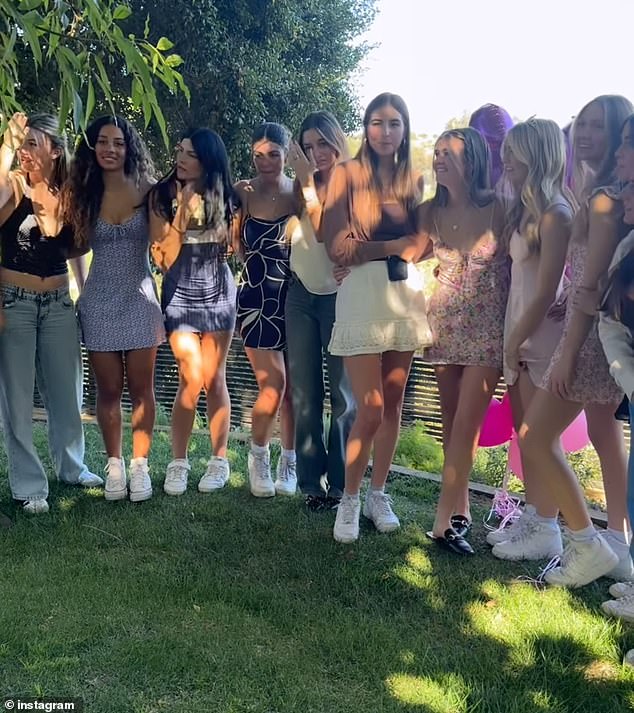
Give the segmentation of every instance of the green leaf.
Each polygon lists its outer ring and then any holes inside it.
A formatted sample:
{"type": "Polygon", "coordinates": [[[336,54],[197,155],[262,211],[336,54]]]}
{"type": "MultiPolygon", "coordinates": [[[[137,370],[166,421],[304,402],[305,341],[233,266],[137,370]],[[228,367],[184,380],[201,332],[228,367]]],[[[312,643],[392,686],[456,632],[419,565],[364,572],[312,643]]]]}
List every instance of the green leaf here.
{"type": "Polygon", "coordinates": [[[42,66],[42,54],[38,36],[37,24],[33,21],[40,16],[35,13],[30,13],[22,17],[21,27],[24,37],[27,41],[31,49],[36,67],[42,66]]]}
{"type": "Polygon", "coordinates": [[[156,47],[159,51],[165,51],[169,50],[174,47],[174,43],[167,38],[163,36],[159,40],[156,47]]]}
{"type": "Polygon", "coordinates": [[[127,5],[122,4],[114,8],[113,15],[113,20],[124,20],[128,18],[132,13],[131,8],[127,5]]]}
{"type": "Polygon", "coordinates": [[[86,102],[85,115],[83,124],[85,129],[95,106],[95,94],[93,82],[91,77],[89,76],[88,80],[88,84],[86,102]]]}
{"type": "Polygon", "coordinates": [[[169,67],[174,68],[180,66],[184,61],[180,55],[176,54],[171,54],[165,58],[165,62],[169,67]]]}
{"type": "Polygon", "coordinates": [[[73,93],[73,122],[75,131],[78,133],[82,126],[83,110],[83,103],[81,97],[75,90],[73,93]]]}

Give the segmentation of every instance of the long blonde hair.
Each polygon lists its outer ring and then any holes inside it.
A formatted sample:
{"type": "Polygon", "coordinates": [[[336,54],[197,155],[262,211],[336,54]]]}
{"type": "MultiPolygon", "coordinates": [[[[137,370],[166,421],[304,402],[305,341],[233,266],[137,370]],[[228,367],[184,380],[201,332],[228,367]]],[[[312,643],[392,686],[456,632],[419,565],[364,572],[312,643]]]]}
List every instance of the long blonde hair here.
{"type": "Polygon", "coordinates": [[[574,211],[577,204],[572,193],[566,186],[566,147],[563,132],[553,120],[532,118],[512,127],[505,138],[502,151],[509,149],[516,159],[527,167],[528,173],[521,189],[515,197],[507,212],[507,229],[509,233],[520,229],[523,215],[528,217],[525,221],[526,228],[523,235],[527,241],[530,255],[538,253],[540,248],[539,224],[544,213],[551,206],[558,196],[563,197],[574,211]]]}

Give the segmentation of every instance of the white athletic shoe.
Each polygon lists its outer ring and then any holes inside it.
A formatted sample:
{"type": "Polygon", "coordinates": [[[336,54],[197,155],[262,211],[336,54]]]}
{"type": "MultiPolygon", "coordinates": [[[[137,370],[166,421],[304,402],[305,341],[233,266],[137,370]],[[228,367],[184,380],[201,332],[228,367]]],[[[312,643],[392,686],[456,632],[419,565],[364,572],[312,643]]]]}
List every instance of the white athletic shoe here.
{"type": "Polygon", "coordinates": [[[486,540],[489,545],[493,546],[510,539],[514,536],[530,521],[535,517],[536,511],[534,506],[527,504],[519,517],[502,529],[493,530],[486,535],[486,540]]]}
{"type": "Polygon", "coordinates": [[[270,455],[268,449],[263,453],[255,453],[250,451],[248,455],[248,467],[250,490],[255,497],[260,497],[265,498],[274,496],[276,492],[274,484],[271,477],[270,466],[270,455]]]}
{"type": "Polygon", "coordinates": [[[110,457],[105,468],[106,475],[106,479],[104,495],[105,499],[109,501],[115,501],[125,499],[127,495],[126,471],[123,459],[110,457]]]}
{"type": "Polygon", "coordinates": [[[164,481],[163,489],[166,494],[173,496],[180,496],[187,490],[188,474],[191,467],[187,459],[178,458],[180,459],[174,459],[168,464],[164,481]]]}
{"type": "Polygon", "coordinates": [[[588,540],[579,541],[571,539],[567,541],[559,565],[544,573],[544,580],[549,584],[574,588],[583,586],[605,575],[613,569],[619,561],[618,557],[599,534],[588,540]]]}
{"type": "Polygon", "coordinates": [[[634,568],[631,557],[629,545],[618,539],[609,531],[602,531],[601,535],[618,557],[620,562],[605,576],[618,581],[627,581],[634,580],[634,568]]]}
{"type": "Polygon", "coordinates": [[[296,463],[296,458],[290,459],[281,454],[277,465],[275,486],[275,490],[278,495],[292,496],[295,495],[297,486],[296,463]]]}
{"type": "Polygon", "coordinates": [[[48,503],[46,499],[31,499],[24,502],[23,507],[24,512],[31,515],[36,514],[43,514],[49,512],[49,507],[48,503]]]}
{"type": "Polygon", "coordinates": [[[392,502],[391,498],[386,494],[382,492],[374,492],[369,490],[365,498],[363,510],[363,515],[372,521],[379,532],[384,533],[389,533],[397,530],[400,526],[400,521],[391,508],[392,502]]]}
{"type": "Polygon", "coordinates": [[[497,544],[492,548],[492,553],[496,558],[513,561],[551,559],[556,556],[561,555],[563,551],[563,544],[559,527],[540,522],[534,516],[525,521],[522,526],[518,527],[511,538],[497,544]]]}
{"type": "Polygon", "coordinates": [[[131,502],[139,502],[147,500],[152,496],[152,486],[149,474],[147,459],[141,458],[136,459],[132,459],[130,465],[129,498],[131,502]]]}
{"type": "Polygon", "coordinates": [[[206,471],[198,483],[198,490],[202,493],[209,493],[223,488],[228,482],[230,474],[229,462],[226,458],[214,456],[209,460],[206,471]]]}
{"type": "Polygon", "coordinates": [[[350,495],[344,493],[338,506],[333,532],[333,536],[336,541],[347,544],[356,541],[359,536],[359,523],[361,507],[359,496],[353,499],[350,495]]]}

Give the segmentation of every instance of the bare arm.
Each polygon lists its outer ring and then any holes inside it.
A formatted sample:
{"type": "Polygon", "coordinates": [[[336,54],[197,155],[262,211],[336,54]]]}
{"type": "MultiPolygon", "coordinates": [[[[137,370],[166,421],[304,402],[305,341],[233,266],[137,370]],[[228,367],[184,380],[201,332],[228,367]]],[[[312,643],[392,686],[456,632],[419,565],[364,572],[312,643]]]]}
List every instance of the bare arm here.
{"type": "Polygon", "coordinates": [[[537,329],[545,318],[550,307],[554,301],[564,268],[571,229],[572,217],[571,212],[566,208],[559,206],[548,210],[542,217],[539,229],[541,241],[537,280],[537,289],[533,299],[513,330],[507,342],[507,352],[511,355],[516,354],[521,346],[537,329]]]}
{"type": "Polygon", "coordinates": [[[149,217],[150,251],[156,264],[162,272],[167,272],[178,256],[191,213],[188,209],[186,201],[182,199],[182,193],[179,200],[176,212],[172,221],[168,221],[159,211],[156,202],[156,194],[151,194],[149,200],[149,217]]]}
{"type": "Polygon", "coordinates": [[[15,157],[15,153],[22,143],[24,139],[25,131],[27,120],[27,116],[22,113],[16,113],[11,118],[5,131],[2,145],[0,147],[0,207],[3,207],[12,197],[14,189],[13,181],[11,179],[11,170],[15,157]]]}

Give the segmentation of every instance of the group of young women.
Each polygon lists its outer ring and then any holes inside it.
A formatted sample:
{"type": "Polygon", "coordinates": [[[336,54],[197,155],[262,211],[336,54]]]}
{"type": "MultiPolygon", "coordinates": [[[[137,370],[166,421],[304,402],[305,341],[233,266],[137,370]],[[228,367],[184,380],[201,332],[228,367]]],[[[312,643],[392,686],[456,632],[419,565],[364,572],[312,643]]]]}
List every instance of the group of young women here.
{"type": "Polygon", "coordinates": [[[179,384],[171,421],[173,458],[163,479],[166,494],[185,493],[191,466],[186,456],[199,394],[205,392],[213,455],[197,484],[201,493],[221,489],[229,479],[227,448],[231,407],[225,377],[228,351],[236,323],[257,382],[248,465],[249,488],[255,497],[294,494],[298,485],[310,510],[336,509],[334,539],[349,543],[359,538],[360,488],[372,453],[374,462],[362,512],[384,534],[401,526],[384,488],[398,438],[402,403],[413,355],[419,349],[434,366],[442,409],[444,461],[441,490],[430,538],[441,547],[459,555],[471,555],[468,481],[483,419],[502,372],[507,383],[522,455],[527,504],[519,520],[487,537],[495,556],[509,560],[561,557],[544,575],[549,583],[579,587],[603,575],[634,580],[626,499],[627,464],[622,429],[613,416],[624,395],[633,392],[632,312],[634,260],[627,225],[634,222],[634,192],[622,189],[634,176],[634,108],[623,96],[600,96],[581,109],[571,131],[574,172],[567,169],[568,148],[562,131],[552,120],[532,119],[515,125],[501,108],[487,104],[472,117],[472,126],[443,132],[434,146],[435,195],[423,202],[423,182],[411,169],[409,111],[400,96],[384,93],[372,100],[364,114],[362,146],[349,160],[345,136],[332,113],[317,110],[304,120],[295,143],[283,125],[264,122],[252,134],[253,178],[233,184],[224,143],[215,132],[201,127],[182,134],[172,170],[157,182],[151,158],[137,131],[122,117],[104,117],[91,123],[71,159],[52,117],[14,115],[0,149],[0,290],[0,401],[13,495],[29,513],[47,511],[47,479],[32,442],[31,411],[35,376],[49,416],[50,447],[59,479],[91,487],[102,482],[85,468],[81,420],[81,363],[74,308],[68,292],[67,259],[81,289],[76,312],[97,385],[97,416],[107,452],[105,499],[143,501],[153,495],[147,462],[154,422],[154,364],[158,345],[167,337],[178,366],[179,384]],[[562,452],[559,435],[583,408],[601,464],[608,505],[608,529],[600,535],[592,526],[580,487],[562,452]],[[122,457],[121,398],[126,379],[132,403],[132,456],[128,474],[122,457]],[[279,412],[281,453],[273,481],[268,444],[279,412]],[[429,257],[437,260],[430,299],[425,298],[425,278],[415,264],[429,257]],[[226,260],[230,251],[243,263],[236,283],[226,260]],[[162,274],[160,301],[150,267],[149,253],[162,274]],[[331,407],[327,435],[324,411],[325,377],[329,384],[331,407]],[[570,529],[564,548],[557,518],[560,512],[570,529]],[[93,250],[88,272],[84,255],[93,250]]]}

